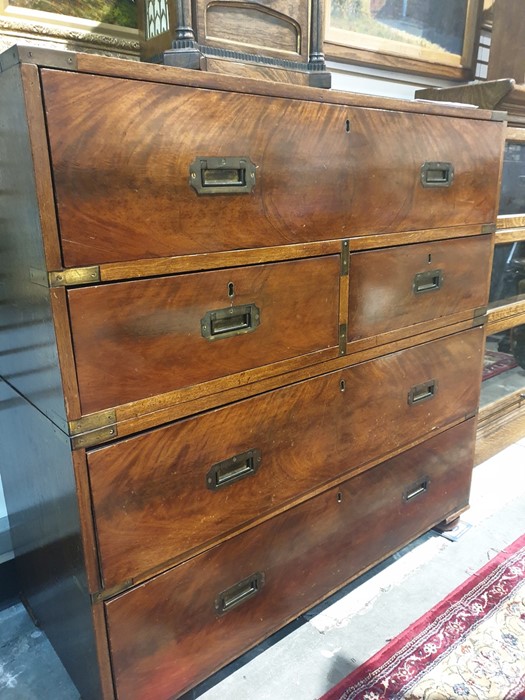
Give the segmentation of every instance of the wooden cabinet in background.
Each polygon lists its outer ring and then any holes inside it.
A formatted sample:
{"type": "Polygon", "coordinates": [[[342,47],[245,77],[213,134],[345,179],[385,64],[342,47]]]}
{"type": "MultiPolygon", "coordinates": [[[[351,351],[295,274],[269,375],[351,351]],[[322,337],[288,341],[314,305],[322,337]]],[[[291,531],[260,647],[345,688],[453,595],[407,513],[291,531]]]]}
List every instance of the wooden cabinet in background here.
{"type": "Polygon", "coordinates": [[[247,80],[78,54],[14,49],[0,56],[0,218],[3,226],[1,276],[4,291],[0,332],[0,462],[18,569],[26,598],[85,700],[165,700],[178,697],[213,672],[418,535],[468,507],[504,123],[490,112],[390,100],[247,80]]]}

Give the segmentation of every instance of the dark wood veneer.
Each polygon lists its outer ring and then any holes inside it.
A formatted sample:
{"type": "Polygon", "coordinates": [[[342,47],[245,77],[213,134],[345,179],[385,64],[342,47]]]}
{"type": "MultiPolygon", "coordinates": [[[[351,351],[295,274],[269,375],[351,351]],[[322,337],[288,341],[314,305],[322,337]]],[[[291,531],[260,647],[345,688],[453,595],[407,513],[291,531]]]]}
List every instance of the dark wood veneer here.
{"type": "Polygon", "coordinates": [[[266,516],[343,474],[349,474],[446,425],[450,425],[477,409],[483,335],[480,328],[413,348],[259,396],[90,453],[88,460],[101,567],[106,587],[112,586],[215,542],[239,528],[266,516]],[[262,457],[257,473],[213,492],[207,488],[206,475],[214,464],[256,448],[262,457]],[[411,388],[433,378],[439,384],[435,396],[419,405],[407,403],[411,388]],[[378,441],[379,420],[382,438],[378,441]]]}
{"type": "Polygon", "coordinates": [[[202,668],[215,669],[302,612],[324,596],[404,544],[415,535],[433,526],[447,514],[464,508],[468,500],[474,421],[468,421],[412,450],[264,523],[122,595],[106,604],[115,679],[119,700],[165,700],[176,697],[203,678],[202,668]],[[264,584],[255,596],[222,616],[213,607],[220,593],[257,572],[264,575],[264,584]],[[427,482],[427,491],[406,501],[407,490],[427,482]]]}
{"type": "Polygon", "coordinates": [[[176,697],[266,635],[437,522],[457,517],[468,505],[488,277],[504,131],[500,116],[483,111],[357,95],[39,49],[14,48],[0,55],[0,284],[4,293],[0,323],[0,464],[20,580],[26,597],[85,700],[165,700],[176,697]],[[198,195],[199,158],[253,160],[255,184],[249,193],[198,195]],[[243,333],[209,341],[209,312],[231,309],[243,333]],[[240,580],[249,599],[227,612],[222,611],[240,580]],[[209,480],[235,477],[240,459],[246,477],[212,491],[209,480]],[[427,161],[432,186],[422,186],[422,167],[427,161]]]}
{"type": "Polygon", "coordinates": [[[485,124],[486,137],[479,139],[479,123],[468,120],[343,106],[158,84],[43,70],[43,83],[65,266],[76,266],[153,257],[229,250],[434,227],[442,225],[444,210],[448,226],[494,221],[496,202],[492,184],[498,176],[501,124],[485,124]],[[256,166],[256,186],[251,194],[199,196],[189,184],[189,167],[196,157],[249,157],[256,166]],[[424,188],[420,181],[420,170],[425,161],[452,162],[456,173],[451,187],[424,188]]]}
{"type": "Polygon", "coordinates": [[[304,356],[303,363],[308,364],[308,355],[331,348],[336,357],[340,338],[338,321],[340,265],[339,255],[326,257],[152,279],[69,290],[68,297],[80,395],[83,413],[89,413],[259,367],[268,366],[267,372],[272,373],[272,364],[304,356]],[[202,334],[201,321],[209,311],[254,304],[260,315],[259,324],[252,332],[208,341],[202,334]]]}

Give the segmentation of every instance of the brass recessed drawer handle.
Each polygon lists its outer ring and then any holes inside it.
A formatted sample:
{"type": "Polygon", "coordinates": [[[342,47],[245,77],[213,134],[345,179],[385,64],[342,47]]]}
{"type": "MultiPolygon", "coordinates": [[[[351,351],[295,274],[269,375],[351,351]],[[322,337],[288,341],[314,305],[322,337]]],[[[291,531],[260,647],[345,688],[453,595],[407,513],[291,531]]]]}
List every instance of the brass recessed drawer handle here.
{"type": "Polygon", "coordinates": [[[260,311],[255,304],[248,304],[239,306],[220,309],[206,312],[205,316],[201,320],[201,335],[206,339],[211,341],[251,332],[255,330],[260,324],[260,311]]]}
{"type": "Polygon", "coordinates": [[[417,404],[433,398],[436,394],[437,390],[437,380],[433,380],[417,385],[411,388],[408,394],[408,401],[409,405],[417,404]]]}
{"type": "Polygon", "coordinates": [[[249,157],[197,157],[191,164],[189,170],[189,183],[199,195],[249,194],[255,185],[256,179],[256,167],[249,157]]]}
{"type": "Polygon", "coordinates": [[[448,162],[431,162],[427,161],[421,166],[420,175],[423,187],[431,188],[440,187],[448,187],[452,185],[454,178],[454,167],[452,163],[448,162]]]}
{"type": "Polygon", "coordinates": [[[249,476],[254,475],[259,467],[262,459],[260,451],[256,449],[254,449],[222,461],[212,466],[206,477],[206,484],[208,489],[212,490],[216,490],[229,485],[249,476]]]}
{"type": "Polygon", "coordinates": [[[403,500],[407,502],[419,496],[428,491],[430,483],[430,479],[428,477],[424,477],[424,478],[410,485],[404,490],[403,495],[403,500]]]}
{"type": "Polygon", "coordinates": [[[443,273],[441,269],[422,272],[415,275],[413,283],[413,290],[415,294],[419,294],[438,290],[442,287],[443,279],[443,273]]]}
{"type": "Polygon", "coordinates": [[[264,584],[264,574],[260,572],[256,572],[218,595],[215,602],[215,609],[220,614],[224,614],[248,600],[254,597],[262,588],[264,584]]]}

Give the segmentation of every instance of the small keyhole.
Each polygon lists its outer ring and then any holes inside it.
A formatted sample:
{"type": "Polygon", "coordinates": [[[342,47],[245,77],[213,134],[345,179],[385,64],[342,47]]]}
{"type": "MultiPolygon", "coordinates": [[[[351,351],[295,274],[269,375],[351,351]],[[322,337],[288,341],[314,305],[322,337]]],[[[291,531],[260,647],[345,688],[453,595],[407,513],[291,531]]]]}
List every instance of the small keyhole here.
{"type": "Polygon", "coordinates": [[[340,391],[343,392],[344,392],[346,388],[346,384],[345,380],[341,380],[340,383],[340,391]]]}
{"type": "Polygon", "coordinates": [[[350,120],[348,118],[345,122],[345,131],[350,134],[351,128],[350,120]]]}
{"type": "Polygon", "coordinates": [[[431,264],[432,260],[432,254],[428,254],[428,264],[431,264]]]}
{"type": "Polygon", "coordinates": [[[228,296],[229,298],[233,298],[235,294],[234,282],[229,282],[228,285],[228,296]]]}
{"type": "Polygon", "coordinates": [[[343,496],[342,492],[338,492],[337,495],[337,502],[340,503],[342,502],[343,496]]]}

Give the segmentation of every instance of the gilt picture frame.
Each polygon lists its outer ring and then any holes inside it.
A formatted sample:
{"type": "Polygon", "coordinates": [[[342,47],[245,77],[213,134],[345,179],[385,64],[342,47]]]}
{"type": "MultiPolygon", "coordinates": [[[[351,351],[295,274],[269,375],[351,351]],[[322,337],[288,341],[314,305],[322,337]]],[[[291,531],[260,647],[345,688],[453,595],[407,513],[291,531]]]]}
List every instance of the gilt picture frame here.
{"type": "Polygon", "coordinates": [[[101,1],[97,3],[84,0],[78,2],[57,0],[0,0],[0,46],[2,50],[15,43],[22,43],[52,48],[99,53],[138,61],[140,48],[139,33],[136,27],[136,18],[131,11],[134,0],[115,0],[115,3],[101,1]],[[117,4],[125,2],[127,13],[117,12],[125,5],[117,4]],[[68,14],[69,8],[75,14],[68,14]]]}
{"type": "Polygon", "coordinates": [[[325,52],[328,59],[343,60],[397,70],[434,74],[449,78],[468,79],[474,69],[477,38],[484,0],[450,0],[438,3],[433,0],[325,0],[325,52]]]}

